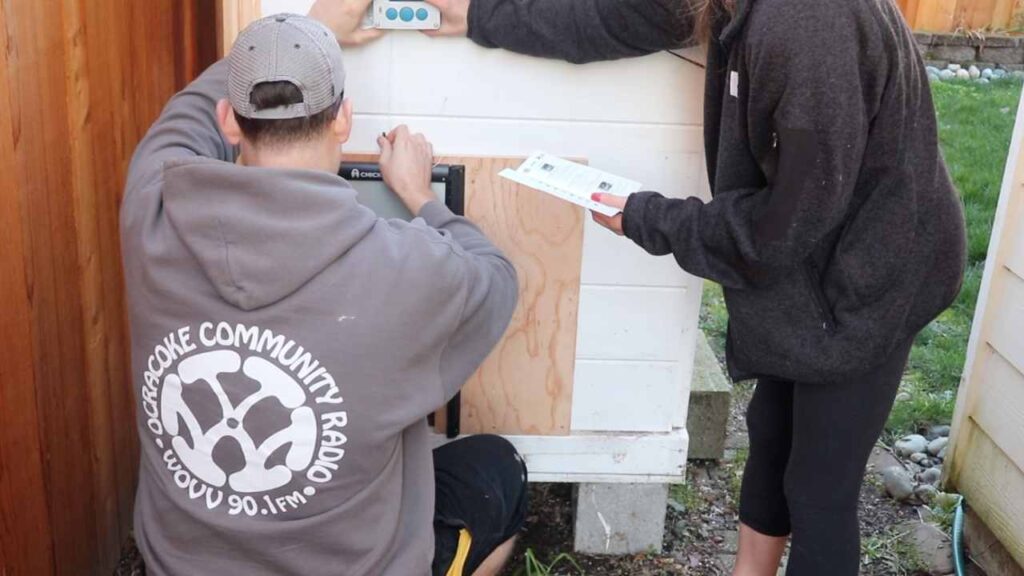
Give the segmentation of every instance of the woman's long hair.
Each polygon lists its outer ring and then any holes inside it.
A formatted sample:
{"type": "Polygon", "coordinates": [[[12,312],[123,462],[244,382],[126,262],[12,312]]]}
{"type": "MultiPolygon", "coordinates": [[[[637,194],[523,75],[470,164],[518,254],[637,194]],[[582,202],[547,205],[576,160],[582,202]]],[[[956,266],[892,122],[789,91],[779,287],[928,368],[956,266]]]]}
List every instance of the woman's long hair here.
{"type": "Polygon", "coordinates": [[[713,28],[716,21],[724,15],[730,15],[734,12],[735,0],[695,0],[694,5],[696,12],[695,27],[694,32],[697,42],[703,44],[709,41],[713,33],[713,28]]]}

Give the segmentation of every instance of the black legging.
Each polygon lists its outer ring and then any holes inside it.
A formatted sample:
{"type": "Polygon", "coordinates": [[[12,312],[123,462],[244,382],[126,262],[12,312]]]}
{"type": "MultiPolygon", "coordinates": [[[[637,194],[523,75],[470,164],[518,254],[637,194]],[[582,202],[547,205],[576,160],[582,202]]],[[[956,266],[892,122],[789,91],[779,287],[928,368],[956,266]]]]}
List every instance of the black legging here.
{"type": "Polygon", "coordinates": [[[888,417],[908,358],[911,342],[899,346],[880,366],[840,382],[822,383],[803,383],[766,378],[759,380],[748,410],[747,418],[750,448],[741,490],[740,520],[757,532],[771,536],[792,536],[787,576],[857,576],[860,562],[858,511],[859,494],[867,461],[888,417]]]}

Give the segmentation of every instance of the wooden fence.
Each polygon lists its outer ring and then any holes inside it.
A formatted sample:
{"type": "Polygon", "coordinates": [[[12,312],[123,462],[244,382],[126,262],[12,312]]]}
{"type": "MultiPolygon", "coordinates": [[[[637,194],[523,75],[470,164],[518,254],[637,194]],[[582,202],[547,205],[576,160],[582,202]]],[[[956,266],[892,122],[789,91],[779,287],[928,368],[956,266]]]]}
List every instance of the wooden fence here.
{"type": "Polygon", "coordinates": [[[21,0],[0,3],[0,351],[0,551],[0,573],[6,576],[91,575],[111,574],[130,527],[138,458],[134,411],[128,366],[128,348],[118,234],[118,211],[127,165],[136,144],[171,95],[216,55],[212,5],[202,0],[21,0]]]}
{"type": "Polygon", "coordinates": [[[1020,0],[896,0],[911,27],[917,31],[928,32],[979,31],[1012,31],[1021,28],[1024,23],[1024,1],[1020,0]]]}

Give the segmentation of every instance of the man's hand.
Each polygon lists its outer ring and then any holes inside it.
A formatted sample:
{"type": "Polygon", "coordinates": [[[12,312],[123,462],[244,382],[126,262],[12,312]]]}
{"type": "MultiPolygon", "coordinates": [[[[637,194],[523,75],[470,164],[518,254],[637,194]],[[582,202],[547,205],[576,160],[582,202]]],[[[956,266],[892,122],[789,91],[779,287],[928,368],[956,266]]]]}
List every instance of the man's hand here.
{"type": "Polygon", "coordinates": [[[471,0],[425,0],[429,3],[437,7],[441,13],[441,28],[437,30],[424,31],[424,33],[430,36],[458,36],[465,37],[468,33],[468,13],[471,0]]]}
{"type": "MultiPolygon", "coordinates": [[[[607,229],[620,236],[624,234],[623,227],[623,216],[622,211],[613,217],[609,217],[596,212],[592,212],[592,216],[594,221],[607,229]]],[[[599,203],[607,205],[624,211],[628,198],[609,194],[596,193],[592,195],[592,200],[599,203]]]]}
{"type": "Polygon", "coordinates": [[[438,198],[430,188],[434,163],[432,146],[422,134],[411,134],[407,126],[401,125],[387,135],[383,135],[377,139],[381,149],[380,163],[381,171],[384,181],[400,198],[413,215],[417,215],[425,204],[438,198]]]}
{"type": "Polygon", "coordinates": [[[319,21],[329,27],[334,33],[341,45],[346,46],[355,46],[362,45],[381,37],[385,31],[373,28],[369,29],[362,29],[363,22],[372,0],[317,0],[310,10],[308,16],[319,21]]]}

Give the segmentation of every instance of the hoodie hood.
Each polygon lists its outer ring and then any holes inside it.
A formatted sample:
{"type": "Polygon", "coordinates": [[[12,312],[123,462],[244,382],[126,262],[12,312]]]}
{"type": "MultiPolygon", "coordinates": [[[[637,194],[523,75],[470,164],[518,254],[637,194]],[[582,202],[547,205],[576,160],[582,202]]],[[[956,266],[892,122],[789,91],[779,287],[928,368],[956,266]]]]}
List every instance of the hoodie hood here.
{"type": "Polygon", "coordinates": [[[356,191],[341,177],[324,172],[246,167],[214,160],[196,159],[169,163],[164,167],[163,204],[174,230],[198,261],[206,276],[224,300],[237,308],[251,310],[272,304],[292,294],[343,255],[369,233],[377,220],[375,214],[356,202],[356,191]]]}

